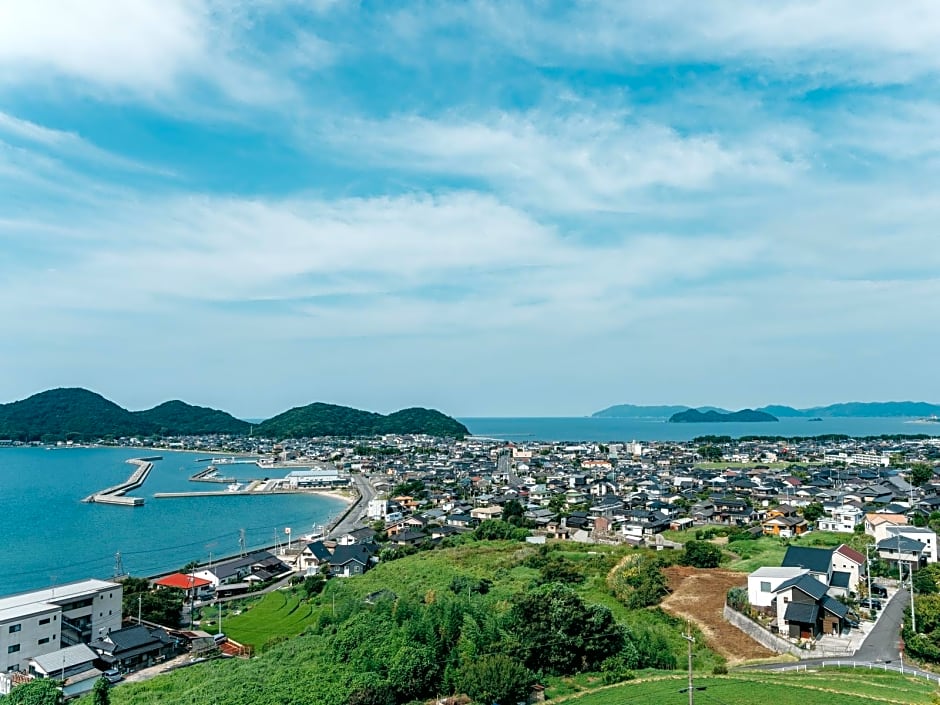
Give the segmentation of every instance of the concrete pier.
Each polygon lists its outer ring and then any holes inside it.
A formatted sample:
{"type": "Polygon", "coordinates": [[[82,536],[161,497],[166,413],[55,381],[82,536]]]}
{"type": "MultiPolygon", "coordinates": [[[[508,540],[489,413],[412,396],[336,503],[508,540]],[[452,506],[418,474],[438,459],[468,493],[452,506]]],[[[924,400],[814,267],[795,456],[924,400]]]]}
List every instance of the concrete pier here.
{"type": "Polygon", "coordinates": [[[162,459],[158,457],[148,458],[131,459],[126,462],[137,466],[137,468],[125,482],[105,489],[86,497],[82,501],[88,503],[97,503],[127,506],[143,506],[144,498],[126,497],[127,492],[137,489],[143,485],[148,477],[153,467],[153,461],[162,459]]]}

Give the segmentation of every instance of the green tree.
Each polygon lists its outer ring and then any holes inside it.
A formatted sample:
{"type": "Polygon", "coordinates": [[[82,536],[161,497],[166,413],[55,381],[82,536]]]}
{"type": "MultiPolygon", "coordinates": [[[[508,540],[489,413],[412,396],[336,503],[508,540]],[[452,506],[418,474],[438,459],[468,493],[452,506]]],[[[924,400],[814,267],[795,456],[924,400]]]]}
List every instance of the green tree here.
{"type": "Polygon", "coordinates": [[[722,553],[720,547],[709,542],[693,540],[686,542],[683,554],[680,559],[681,564],[701,568],[715,568],[719,566],[722,557],[722,553]]]}
{"type": "Polygon", "coordinates": [[[110,705],[110,683],[106,678],[100,677],[95,682],[92,693],[92,697],[93,705],[110,705]]]}
{"type": "Polygon", "coordinates": [[[586,605],[572,588],[552,582],[516,596],[505,620],[505,628],[515,653],[527,668],[544,670],[555,675],[566,675],[595,669],[609,656],[623,649],[626,640],[624,630],[616,621],[608,608],[598,605],[586,605]]]}
{"type": "Polygon", "coordinates": [[[525,522],[525,510],[522,504],[517,499],[511,499],[504,504],[501,519],[516,526],[522,526],[525,522]]]}
{"type": "Polygon", "coordinates": [[[493,654],[469,662],[460,672],[460,689],[476,702],[485,705],[496,703],[503,705],[513,705],[518,702],[526,700],[530,689],[535,680],[535,675],[521,663],[503,654],[493,654]]]}
{"type": "Polygon", "coordinates": [[[910,480],[912,485],[919,487],[928,482],[933,478],[934,473],[933,466],[927,463],[918,462],[911,465],[910,480]]]}
{"type": "Polygon", "coordinates": [[[406,645],[401,647],[393,657],[389,665],[388,673],[389,685],[398,696],[399,701],[406,702],[433,694],[433,687],[437,680],[439,669],[434,652],[430,647],[421,645],[406,645]]]}
{"type": "Polygon", "coordinates": [[[825,510],[822,504],[818,502],[813,502],[803,508],[802,515],[807,522],[815,522],[825,514],[825,510]]]}
{"type": "Polygon", "coordinates": [[[717,462],[721,460],[723,453],[720,447],[711,444],[707,444],[699,447],[697,451],[700,456],[707,461],[713,462],[717,462]]]}
{"type": "Polygon", "coordinates": [[[62,696],[58,686],[58,681],[47,678],[37,678],[25,684],[17,686],[2,700],[3,705],[57,705],[62,701],[62,696]]]}
{"type": "Polygon", "coordinates": [[[523,528],[514,526],[507,522],[496,519],[486,519],[474,530],[474,537],[478,540],[511,540],[522,541],[529,535],[529,531],[523,528]]]}

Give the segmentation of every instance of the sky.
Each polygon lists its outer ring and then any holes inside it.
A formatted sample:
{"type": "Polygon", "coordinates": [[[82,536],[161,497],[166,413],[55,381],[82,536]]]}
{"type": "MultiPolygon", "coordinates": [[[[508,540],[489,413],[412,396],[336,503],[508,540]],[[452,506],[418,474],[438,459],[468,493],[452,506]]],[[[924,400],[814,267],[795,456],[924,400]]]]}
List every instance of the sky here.
{"type": "Polygon", "coordinates": [[[33,0],[0,4],[0,402],[59,386],[86,386],[133,410],[176,398],[257,419],[317,400],[384,411],[424,405],[462,416],[581,416],[615,403],[747,406],[900,399],[940,401],[940,51],[940,4],[932,0],[631,1],[471,0],[464,2],[305,0],[33,0]]]}

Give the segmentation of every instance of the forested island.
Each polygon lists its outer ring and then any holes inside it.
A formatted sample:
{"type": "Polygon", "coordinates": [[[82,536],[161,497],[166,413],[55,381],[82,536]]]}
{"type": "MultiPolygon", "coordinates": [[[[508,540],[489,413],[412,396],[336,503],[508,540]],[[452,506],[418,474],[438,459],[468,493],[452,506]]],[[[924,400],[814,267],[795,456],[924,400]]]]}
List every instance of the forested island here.
{"type": "Polygon", "coordinates": [[[692,409],[673,414],[669,419],[669,423],[712,423],[735,422],[776,422],[780,420],[769,413],[747,409],[734,412],[722,413],[714,410],[702,411],[692,409]]]}
{"type": "MultiPolygon", "coordinates": [[[[857,402],[839,403],[802,409],[784,405],[773,404],[760,407],[754,411],[767,413],[776,417],[803,418],[814,420],[825,418],[928,418],[940,415],[940,405],[926,402],[901,401],[889,402],[857,402]]],[[[618,404],[596,412],[591,417],[602,418],[669,418],[676,414],[691,410],[705,413],[712,411],[721,414],[728,414],[733,412],[723,408],[711,406],[692,407],[684,405],[648,405],[618,404]]]]}
{"type": "Polygon", "coordinates": [[[223,411],[189,404],[178,400],[169,401],[147,410],[130,411],[94,392],[81,388],[61,388],[42,392],[20,401],[0,405],[0,439],[27,442],[35,441],[88,440],[103,438],[185,436],[196,435],[259,435],[272,438],[326,436],[354,437],[387,434],[420,434],[449,437],[462,437],[470,433],[464,425],[437,410],[418,408],[407,409],[386,415],[335,405],[317,403],[293,409],[254,426],[223,411]]]}

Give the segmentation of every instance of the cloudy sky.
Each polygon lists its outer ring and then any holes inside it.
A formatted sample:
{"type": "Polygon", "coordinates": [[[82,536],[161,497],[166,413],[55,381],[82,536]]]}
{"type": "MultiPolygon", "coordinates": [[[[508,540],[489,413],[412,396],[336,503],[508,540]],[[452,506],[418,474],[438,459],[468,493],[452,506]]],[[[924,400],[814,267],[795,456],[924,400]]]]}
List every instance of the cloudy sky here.
{"type": "Polygon", "coordinates": [[[0,6],[0,402],[55,386],[87,386],[133,409],[176,397],[255,418],[318,399],[382,411],[413,405],[435,406],[456,415],[578,415],[621,402],[748,405],[912,398],[940,401],[937,361],[940,331],[940,3],[930,0],[637,1],[474,0],[459,3],[320,0],[13,0],[0,6]]]}

